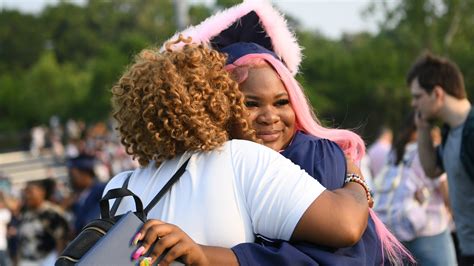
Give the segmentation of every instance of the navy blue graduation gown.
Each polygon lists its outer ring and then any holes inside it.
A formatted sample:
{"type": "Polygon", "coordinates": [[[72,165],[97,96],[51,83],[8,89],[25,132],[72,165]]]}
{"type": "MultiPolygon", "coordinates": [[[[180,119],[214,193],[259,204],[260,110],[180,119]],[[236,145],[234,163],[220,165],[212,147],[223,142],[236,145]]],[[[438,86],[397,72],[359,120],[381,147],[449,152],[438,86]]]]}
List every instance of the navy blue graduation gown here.
{"type": "MultiPolygon", "coordinates": [[[[382,265],[381,247],[379,239],[376,233],[374,221],[369,217],[368,226],[360,241],[353,246],[339,249],[306,243],[291,243],[284,241],[267,239],[262,236],[257,236],[256,243],[242,243],[232,248],[238,259],[240,265],[336,265],[341,266],[348,265],[382,265]]],[[[297,132],[290,144],[281,154],[295,163],[316,179],[325,187],[330,190],[343,187],[346,173],[346,162],[343,152],[337,144],[327,139],[323,139],[297,132]]]]}

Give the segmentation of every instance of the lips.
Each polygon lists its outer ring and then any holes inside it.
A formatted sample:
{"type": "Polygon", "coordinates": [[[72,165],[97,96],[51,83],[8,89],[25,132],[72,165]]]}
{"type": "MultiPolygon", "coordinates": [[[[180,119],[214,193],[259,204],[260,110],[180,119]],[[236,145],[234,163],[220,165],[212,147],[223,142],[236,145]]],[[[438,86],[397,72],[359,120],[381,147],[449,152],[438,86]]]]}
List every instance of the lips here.
{"type": "Polygon", "coordinates": [[[281,131],[277,131],[273,130],[271,131],[257,131],[257,137],[265,142],[272,142],[278,140],[281,134],[281,131]]]}

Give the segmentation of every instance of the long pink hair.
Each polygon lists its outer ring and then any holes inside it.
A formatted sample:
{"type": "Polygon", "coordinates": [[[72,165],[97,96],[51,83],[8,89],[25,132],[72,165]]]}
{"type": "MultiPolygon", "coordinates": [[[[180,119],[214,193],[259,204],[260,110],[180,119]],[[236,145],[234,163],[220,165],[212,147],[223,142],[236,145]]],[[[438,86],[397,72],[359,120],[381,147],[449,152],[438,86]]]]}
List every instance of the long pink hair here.
{"type": "MultiPolygon", "coordinates": [[[[233,63],[226,66],[226,70],[232,73],[238,83],[244,82],[248,76],[248,69],[254,67],[260,67],[269,64],[277,73],[285,86],[288,93],[291,105],[295,113],[297,129],[317,137],[331,140],[338,144],[344,152],[347,155],[358,163],[365,154],[365,145],[360,136],[355,133],[348,130],[325,128],[319,123],[301,87],[281,61],[269,54],[260,53],[258,54],[248,54],[238,59],[233,63]]],[[[374,222],[376,231],[381,243],[382,259],[386,253],[389,260],[392,265],[403,265],[403,257],[407,257],[413,264],[415,261],[409,252],[385,226],[372,209],[369,209],[369,214],[374,222]]]]}

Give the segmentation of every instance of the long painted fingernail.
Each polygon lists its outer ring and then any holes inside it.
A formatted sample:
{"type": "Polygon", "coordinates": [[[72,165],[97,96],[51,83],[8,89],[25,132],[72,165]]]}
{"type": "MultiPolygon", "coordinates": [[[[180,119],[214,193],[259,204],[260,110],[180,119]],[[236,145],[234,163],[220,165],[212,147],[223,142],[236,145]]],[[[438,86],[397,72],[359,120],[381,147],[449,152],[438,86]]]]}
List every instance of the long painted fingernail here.
{"type": "Polygon", "coordinates": [[[140,248],[138,248],[132,256],[132,259],[135,260],[139,258],[143,253],[145,249],[142,245],[140,248]]]}
{"type": "Polygon", "coordinates": [[[139,240],[140,240],[141,236],[141,234],[139,231],[135,236],[132,242],[134,244],[132,245],[137,245],[139,240]]]}
{"type": "Polygon", "coordinates": [[[142,260],[141,261],[139,265],[140,266],[150,266],[151,260],[153,258],[149,257],[147,257],[142,260]]]}

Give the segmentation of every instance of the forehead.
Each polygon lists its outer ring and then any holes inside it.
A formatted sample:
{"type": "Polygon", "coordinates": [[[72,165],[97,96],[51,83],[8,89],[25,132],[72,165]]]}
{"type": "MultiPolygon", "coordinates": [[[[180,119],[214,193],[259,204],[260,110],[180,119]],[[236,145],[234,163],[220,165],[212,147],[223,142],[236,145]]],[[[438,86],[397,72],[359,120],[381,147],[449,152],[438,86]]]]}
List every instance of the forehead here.
{"type": "Polygon", "coordinates": [[[276,71],[272,67],[268,66],[261,66],[257,67],[249,68],[248,74],[248,78],[241,84],[241,88],[244,93],[267,94],[287,94],[286,89],[282,81],[276,71]]]}
{"type": "Polygon", "coordinates": [[[428,94],[426,90],[421,87],[419,83],[417,78],[415,78],[410,84],[410,90],[412,95],[426,95],[428,94]]]}
{"type": "Polygon", "coordinates": [[[34,184],[28,184],[25,188],[25,189],[30,191],[35,190],[33,191],[43,190],[41,186],[37,184],[32,183],[34,184]]]}

